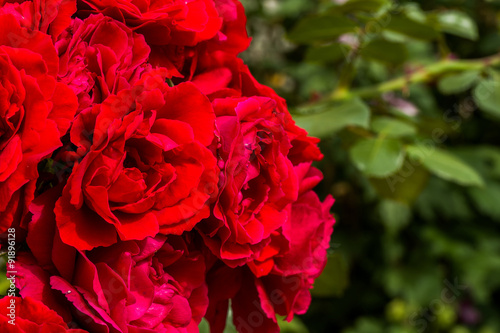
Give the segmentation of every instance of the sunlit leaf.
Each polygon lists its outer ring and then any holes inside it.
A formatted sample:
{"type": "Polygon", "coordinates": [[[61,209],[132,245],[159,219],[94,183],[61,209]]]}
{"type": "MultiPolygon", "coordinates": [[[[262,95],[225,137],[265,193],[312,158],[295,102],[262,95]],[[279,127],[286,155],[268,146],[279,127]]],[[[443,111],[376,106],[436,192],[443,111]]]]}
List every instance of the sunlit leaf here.
{"type": "Polygon", "coordinates": [[[458,158],[451,153],[435,147],[429,147],[421,145],[414,146],[407,146],[406,149],[410,158],[421,162],[429,171],[446,180],[467,186],[480,186],[484,185],[483,179],[481,177],[474,169],[458,158]]]}
{"type": "Polygon", "coordinates": [[[481,110],[492,116],[497,119],[500,119],[500,82],[494,80],[488,79],[490,80],[483,80],[478,84],[474,90],[473,96],[476,103],[481,110]]]}
{"type": "Polygon", "coordinates": [[[297,125],[307,130],[310,135],[318,137],[323,137],[331,134],[347,126],[352,125],[367,128],[369,124],[370,114],[369,108],[359,99],[354,99],[339,103],[335,103],[331,102],[321,103],[301,109],[301,112],[309,112],[314,114],[306,115],[297,115],[295,118],[297,125]]]}
{"type": "Polygon", "coordinates": [[[350,156],[356,166],[367,176],[380,177],[386,177],[394,173],[403,165],[404,157],[404,152],[401,144],[399,141],[392,139],[385,139],[380,137],[361,140],[350,149],[350,156]]]}
{"type": "Polygon", "coordinates": [[[233,313],[232,308],[230,303],[226,319],[226,325],[224,331],[224,333],[238,333],[238,332],[233,322],[233,313]]]}
{"type": "Polygon", "coordinates": [[[475,23],[468,15],[463,12],[455,10],[450,10],[438,14],[438,20],[442,31],[458,36],[472,40],[477,40],[478,36],[478,31],[477,27],[475,23]]]}
{"type": "Polygon", "coordinates": [[[413,136],[417,133],[417,128],[412,124],[397,119],[386,117],[378,117],[373,119],[371,126],[373,130],[381,135],[384,135],[388,137],[394,137],[392,138],[413,136]]]}
{"type": "Polygon", "coordinates": [[[459,93],[465,91],[470,88],[476,83],[479,78],[480,72],[478,71],[472,70],[470,71],[465,71],[460,73],[447,75],[438,81],[438,88],[440,92],[447,95],[459,93]]]}
{"type": "Polygon", "coordinates": [[[393,16],[386,29],[397,32],[404,35],[415,38],[425,40],[429,40],[436,39],[440,34],[430,25],[425,24],[409,18],[405,16],[400,15],[398,16],[393,16]]]}
{"type": "Polygon", "coordinates": [[[199,329],[199,333],[210,333],[210,327],[208,321],[204,318],[203,318],[198,327],[199,329]]]}
{"type": "Polygon", "coordinates": [[[300,319],[299,317],[295,316],[292,321],[288,322],[283,318],[278,318],[278,323],[280,328],[280,332],[283,333],[309,333],[309,331],[305,325],[300,319]]]}

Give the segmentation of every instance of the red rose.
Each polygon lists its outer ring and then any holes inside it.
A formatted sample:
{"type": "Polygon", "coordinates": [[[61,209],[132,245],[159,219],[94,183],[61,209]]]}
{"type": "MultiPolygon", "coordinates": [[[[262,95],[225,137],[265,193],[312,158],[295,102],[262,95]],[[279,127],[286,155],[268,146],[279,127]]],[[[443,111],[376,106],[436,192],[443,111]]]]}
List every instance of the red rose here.
{"type": "Polygon", "coordinates": [[[205,314],[208,303],[204,261],[200,253],[190,252],[182,239],[173,239],[166,243],[164,238],[159,237],[155,239],[149,238],[140,242],[131,241],[117,244],[109,248],[99,248],[85,255],[77,253],[73,279],[69,281],[61,277],[51,276],[50,282],[53,289],[64,294],[74,310],[74,321],[91,332],[129,332],[142,329],[147,332],[197,332],[199,323],[205,314]]]}
{"type": "Polygon", "coordinates": [[[314,281],[321,273],[326,263],[327,255],[326,251],[329,247],[330,236],[333,230],[334,220],[329,212],[333,200],[330,196],[322,204],[313,191],[308,191],[299,197],[298,201],[291,205],[291,220],[283,226],[283,232],[290,242],[290,250],[275,257],[273,269],[269,275],[258,278],[251,274],[245,273],[247,281],[252,281],[255,289],[242,287],[232,300],[235,323],[242,327],[255,326],[252,316],[252,312],[259,311],[263,314],[262,325],[274,326],[276,331],[279,331],[275,315],[285,316],[288,321],[293,319],[294,314],[304,314],[308,309],[311,299],[310,290],[314,281]]]}
{"type": "Polygon", "coordinates": [[[232,56],[222,52],[213,52],[201,57],[197,69],[197,73],[193,78],[192,82],[204,93],[208,95],[212,101],[218,98],[235,97],[248,97],[259,96],[271,98],[276,102],[276,111],[283,115],[284,126],[292,143],[292,147],[289,154],[289,159],[296,165],[303,162],[316,161],[322,160],[323,156],[317,146],[319,139],[313,137],[309,137],[305,130],[296,126],[287,108],[286,101],[282,98],[271,88],[261,84],[255,79],[241,59],[232,56]]]}
{"type": "Polygon", "coordinates": [[[212,52],[221,51],[235,56],[247,49],[251,40],[248,36],[246,29],[246,25],[247,21],[244,8],[240,1],[236,0],[215,0],[215,4],[220,17],[223,19],[223,23],[218,35],[218,39],[213,39],[208,42],[208,52],[212,52]]]}
{"type": "MultiPolygon", "coordinates": [[[[247,48],[250,42],[246,29],[246,19],[243,6],[238,0],[216,0],[215,4],[218,14],[222,20],[222,26],[215,36],[208,40],[199,43],[193,46],[178,45],[174,43],[170,43],[165,45],[152,45],[152,50],[150,61],[153,65],[158,65],[169,69],[170,77],[175,76],[175,82],[180,82],[192,79],[195,74],[201,72],[212,57],[221,56],[229,57],[233,59],[241,52],[247,48]]],[[[227,73],[221,72],[214,72],[205,88],[212,91],[218,90],[221,81],[227,83],[227,73]]]]}
{"type": "Polygon", "coordinates": [[[71,320],[79,326],[93,332],[134,332],[143,330],[145,332],[197,332],[198,325],[205,313],[208,303],[205,275],[206,270],[204,258],[200,252],[188,245],[191,241],[187,242],[179,236],[148,238],[141,241],[129,241],[116,243],[110,247],[100,247],[90,251],[79,251],[63,243],[59,237],[51,208],[57,199],[59,189],[55,188],[39,196],[33,203],[31,210],[34,215],[27,241],[33,256],[27,253],[20,253],[17,263],[18,277],[17,286],[24,297],[32,297],[43,302],[56,311],[67,322],[71,320]]]}
{"type": "Polygon", "coordinates": [[[21,218],[27,211],[27,206],[34,196],[35,185],[38,177],[37,164],[61,145],[60,137],[67,132],[77,107],[75,96],[67,86],[56,82],[55,78],[58,68],[56,52],[49,36],[38,31],[29,31],[21,27],[12,14],[0,15],[0,235],[12,225],[18,225],[21,218]]]}
{"type": "Polygon", "coordinates": [[[52,0],[26,1],[22,0],[18,1],[6,1],[0,0],[0,14],[7,13],[11,14],[16,17],[21,26],[32,31],[40,31],[50,35],[54,42],[58,37],[69,25],[71,21],[71,17],[76,11],[76,0],[52,0]]]}
{"type": "Polygon", "coordinates": [[[217,116],[216,123],[220,138],[220,146],[217,152],[220,157],[219,165],[222,169],[220,184],[221,190],[212,218],[201,223],[198,227],[210,249],[230,266],[240,265],[256,257],[271,240],[272,234],[281,227],[288,217],[288,213],[284,208],[290,203],[296,200],[298,191],[298,184],[292,163],[287,156],[291,147],[290,140],[284,128],[283,115],[276,112],[276,102],[270,98],[253,97],[251,98],[217,99],[213,103],[217,116]]]}
{"type": "Polygon", "coordinates": [[[326,251],[329,246],[330,235],[333,231],[333,225],[334,221],[329,211],[333,203],[333,198],[329,195],[323,204],[312,190],[323,178],[322,174],[318,169],[311,167],[311,163],[302,163],[294,168],[300,183],[298,200],[287,207],[289,219],[284,223],[280,232],[273,235],[271,242],[263,253],[248,265],[258,278],[269,273],[286,276],[296,274],[306,275],[315,279],[323,269],[326,259],[326,251]]]}
{"type": "Polygon", "coordinates": [[[291,205],[291,219],[283,227],[283,233],[290,243],[290,247],[288,251],[279,254],[272,258],[274,265],[270,274],[255,280],[257,289],[263,288],[259,295],[262,309],[266,312],[268,318],[273,319],[276,314],[286,316],[287,320],[291,320],[294,314],[301,314],[305,313],[309,305],[311,297],[309,291],[312,287],[314,281],[322,272],[326,263],[330,239],[335,221],[329,212],[334,200],[330,195],[322,204],[314,192],[310,190],[299,196],[298,200],[291,205]],[[276,299],[276,289],[281,296],[276,299]]]}
{"type": "Polygon", "coordinates": [[[92,15],[83,21],[79,19],[73,20],[69,29],[62,34],[56,44],[60,59],[59,80],[72,88],[79,98],[79,106],[80,110],[94,103],[100,103],[111,94],[115,94],[123,89],[127,89],[137,81],[144,70],[148,67],[147,62],[150,50],[142,35],[133,32],[125,25],[113,19],[100,15],[92,15]]]}
{"type": "Polygon", "coordinates": [[[85,16],[89,13],[102,13],[124,23],[145,36],[147,42],[151,45],[165,45],[170,44],[174,45],[193,46],[201,41],[210,39],[216,34],[220,27],[221,21],[215,8],[213,0],[191,0],[153,1],[147,0],[143,2],[110,0],[103,1],[91,0],[78,0],[80,8],[79,15],[85,16]]]}
{"type": "Polygon", "coordinates": [[[45,332],[56,333],[63,333],[67,332],[74,333],[86,333],[86,331],[79,329],[69,329],[68,326],[59,315],[41,302],[29,297],[24,298],[18,297],[5,297],[0,300],[0,331],[4,332],[19,333],[45,332]]]}
{"type": "Polygon", "coordinates": [[[222,332],[225,325],[228,303],[231,298],[233,313],[233,321],[238,331],[279,332],[276,315],[284,316],[290,321],[294,314],[302,314],[306,312],[311,299],[310,292],[314,281],[321,273],[326,263],[327,255],[326,251],[329,247],[330,237],[335,222],[329,211],[334,199],[330,195],[322,204],[312,189],[322,178],[320,172],[308,164],[301,164],[296,171],[300,181],[299,199],[288,207],[290,218],[283,224],[281,237],[286,238],[289,245],[283,248],[268,245],[266,254],[261,262],[255,261],[248,265],[252,270],[245,267],[233,269],[216,263],[207,276],[210,303],[206,318],[210,321],[211,332],[222,332]],[[258,269],[270,263],[271,270],[265,275],[256,275],[262,271],[258,269]]]}
{"type": "Polygon", "coordinates": [[[109,246],[117,241],[117,233],[122,240],[138,240],[161,233],[178,235],[190,230],[202,219],[208,217],[210,200],[216,194],[218,174],[216,159],[208,148],[214,137],[215,116],[210,103],[192,84],[186,83],[170,88],[164,82],[164,77],[154,73],[145,75],[132,90],[123,90],[116,95],[110,95],[103,103],[82,111],[76,118],[71,131],[71,141],[77,152],[66,152],[82,159],[75,164],[62,194],[55,207],[57,226],[63,242],[84,251],[99,246],[109,246]]]}

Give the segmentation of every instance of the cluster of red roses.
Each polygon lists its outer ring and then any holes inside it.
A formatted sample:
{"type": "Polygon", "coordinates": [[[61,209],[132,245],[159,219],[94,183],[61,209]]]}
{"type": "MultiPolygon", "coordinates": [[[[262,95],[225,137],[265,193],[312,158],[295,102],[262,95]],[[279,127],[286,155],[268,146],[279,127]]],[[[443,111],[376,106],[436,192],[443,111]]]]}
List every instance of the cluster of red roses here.
{"type": "Polygon", "coordinates": [[[237,55],[249,46],[243,7],[237,0],[0,0],[0,234],[16,229],[16,286],[19,290],[16,325],[9,324],[5,313],[10,297],[0,300],[0,325],[2,332],[144,332],[196,332],[203,317],[207,319],[213,332],[223,332],[230,304],[238,332],[278,332],[277,314],[289,319],[306,311],[310,301],[309,289],[324,267],[334,221],[329,212],[333,200],[330,196],[322,203],[312,189],[323,177],[310,163],[322,157],[313,138],[294,124],[284,102],[273,90],[258,83],[237,55]]]}

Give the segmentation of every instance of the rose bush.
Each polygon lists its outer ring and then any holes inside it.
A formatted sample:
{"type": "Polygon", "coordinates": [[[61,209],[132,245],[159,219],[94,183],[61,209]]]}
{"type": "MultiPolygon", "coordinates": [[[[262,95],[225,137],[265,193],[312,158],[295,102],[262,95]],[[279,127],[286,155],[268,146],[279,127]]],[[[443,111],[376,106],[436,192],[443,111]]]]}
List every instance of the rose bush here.
{"type": "Polygon", "coordinates": [[[317,142],[294,123],[284,101],[273,90],[257,82],[238,55],[249,46],[243,7],[237,0],[133,1],[54,0],[0,3],[0,235],[12,225],[17,231],[15,267],[22,311],[19,329],[32,330],[108,332],[196,332],[204,316],[214,332],[223,332],[230,299],[238,331],[254,329],[264,332],[278,331],[277,314],[291,320],[294,314],[304,313],[310,301],[309,289],[324,267],[334,220],[329,212],[333,200],[329,197],[322,204],[312,189],[323,177],[310,163],[322,159],[317,142]],[[40,322],[42,314],[48,317],[46,326],[40,322]]]}

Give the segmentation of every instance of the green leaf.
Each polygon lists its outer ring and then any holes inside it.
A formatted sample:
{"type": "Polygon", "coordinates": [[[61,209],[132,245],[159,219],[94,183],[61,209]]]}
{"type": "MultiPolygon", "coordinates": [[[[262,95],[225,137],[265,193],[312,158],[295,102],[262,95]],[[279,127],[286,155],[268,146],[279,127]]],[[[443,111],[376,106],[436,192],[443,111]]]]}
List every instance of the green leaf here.
{"type": "MultiPolygon", "coordinates": [[[[301,0],[286,0],[280,2],[280,6],[275,6],[270,2],[257,4],[257,6],[263,6],[264,10],[267,14],[275,15],[279,17],[300,17],[304,12],[308,12],[314,8],[314,4],[310,2],[305,2],[301,0]]],[[[244,4],[247,9],[248,5],[244,4]]]]}
{"type": "Polygon", "coordinates": [[[342,295],[348,284],[348,269],[347,262],[344,256],[336,252],[328,255],[327,263],[321,275],[315,280],[313,288],[311,291],[311,295],[318,297],[337,297],[342,295]]]}
{"type": "Polygon", "coordinates": [[[425,188],[417,199],[414,206],[418,212],[418,214],[428,221],[439,221],[442,219],[456,221],[460,220],[465,221],[470,221],[474,219],[474,215],[471,211],[467,198],[463,191],[459,191],[457,184],[449,182],[437,177],[431,177],[427,183],[425,188]]]}
{"type": "Polygon", "coordinates": [[[0,295],[7,295],[8,291],[10,287],[10,280],[7,280],[6,276],[4,272],[1,272],[0,275],[0,295]]]}
{"type": "Polygon", "coordinates": [[[406,146],[407,152],[410,158],[420,162],[431,172],[437,176],[446,180],[466,186],[484,186],[483,178],[472,168],[453,154],[435,147],[430,148],[423,145],[406,146]]]}
{"type": "Polygon", "coordinates": [[[426,24],[409,18],[405,16],[393,16],[386,29],[411,37],[418,39],[427,40],[432,40],[438,38],[439,34],[434,28],[426,24]]]}
{"type": "Polygon", "coordinates": [[[338,131],[347,126],[356,126],[368,128],[370,116],[370,110],[360,99],[352,99],[340,103],[326,102],[307,107],[301,109],[301,112],[309,112],[314,114],[296,116],[295,120],[298,126],[307,130],[310,135],[318,137],[323,137],[338,131]]]}
{"type": "Polygon", "coordinates": [[[397,173],[385,178],[371,178],[370,183],[376,190],[379,195],[384,198],[395,200],[411,205],[415,202],[427,185],[429,177],[429,173],[426,168],[415,164],[406,159],[402,167],[397,173]]]}
{"type": "Polygon", "coordinates": [[[299,317],[295,316],[292,321],[288,322],[283,317],[282,319],[278,318],[278,323],[280,328],[280,332],[283,333],[309,333],[309,331],[305,325],[299,318],[299,317]]]}
{"type": "Polygon", "coordinates": [[[399,265],[390,269],[383,271],[383,282],[387,293],[393,297],[400,297],[408,301],[408,303],[421,304],[429,304],[436,296],[434,295],[439,295],[442,289],[443,275],[443,269],[439,267],[432,261],[420,261],[418,265],[399,265]]]}
{"type": "Polygon", "coordinates": [[[411,216],[411,211],[408,205],[402,203],[397,201],[391,200],[382,200],[378,207],[380,218],[382,222],[390,234],[396,234],[409,223],[411,216]]]}
{"type": "Polygon", "coordinates": [[[476,208],[483,214],[490,217],[496,221],[500,221],[500,206],[498,203],[498,198],[500,198],[500,184],[496,183],[489,183],[483,188],[469,188],[469,194],[474,202],[476,208]]]}
{"type": "Polygon", "coordinates": [[[383,322],[379,319],[372,318],[368,317],[362,317],[358,319],[357,318],[354,328],[349,328],[343,331],[345,333],[380,333],[385,332],[384,327],[385,326],[383,322]]]}
{"type": "Polygon", "coordinates": [[[345,13],[348,12],[376,12],[384,6],[384,5],[389,4],[389,0],[350,0],[334,9],[339,10],[345,13]]]}
{"type": "Polygon", "coordinates": [[[238,333],[233,321],[233,313],[231,304],[230,302],[226,319],[226,325],[224,331],[224,333],[238,333]]]}
{"type": "Polygon", "coordinates": [[[349,51],[349,47],[343,44],[337,43],[332,43],[334,44],[319,46],[312,46],[308,48],[305,57],[305,61],[324,63],[333,63],[345,58],[349,51]]]}
{"type": "Polygon", "coordinates": [[[408,57],[408,51],[405,45],[402,43],[390,41],[380,38],[378,38],[371,41],[365,46],[361,50],[361,55],[366,58],[386,63],[400,64],[406,61],[408,57]]]}
{"type": "Polygon", "coordinates": [[[453,150],[454,153],[469,164],[476,170],[485,178],[490,178],[500,180],[500,148],[494,146],[484,145],[475,145],[473,146],[463,147],[453,150]]]}
{"type": "Polygon", "coordinates": [[[408,2],[404,4],[400,4],[400,7],[399,7],[406,17],[412,20],[425,24],[427,23],[428,18],[426,13],[417,2],[408,2]]]}
{"type": "Polygon", "coordinates": [[[489,79],[487,80],[482,80],[476,87],[473,93],[474,99],[478,107],[489,115],[497,119],[500,119],[500,83],[495,80],[489,79]]]}
{"type": "Polygon", "coordinates": [[[329,16],[308,17],[301,20],[290,32],[288,36],[291,41],[298,43],[312,43],[318,41],[332,40],[345,33],[354,31],[357,26],[353,21],[341,16],[335,16],[327,15],[329,16]]]}
{"type": "Polygon", "coordinates": [[[404,152],[401,144],[399,141],[392,139],[385,139],[382,137],[375,139],[365,139],[360,141],[353,146],[350,151],[350,156],[356,166],[367,176],[380,177],[386,177],[397,171],[403,165],[404,157],[404,152]]]}
{"type": "Polygon", "coordinates": [[[416,127],[412,124],[399,120],[393,118],[385,117],[378,117],[373,119],[372,124],[372,129],[379,134],[394,138],[403,137],[414,136],[417,132],[416,127]]]}
{"type": "Polygon", "coordinates": [[[454,94],[463,92],[472,87],[476,83],[480,76],[480,72],[475,70],[465,71],[460,73],[447,75],[438,81],[438,88],[440,92],[446,95],[454,94]]]}
{"type": "Polygon", "coordinates": [[[210,333],[210,327],[208,321],[204,318],[202,318],[202,320],[199,325],[199,333],[210,333]]]}
{"type": "Polygon", "coordinates": [[[450,10],[438,14],[438,20],[441,30],[447,33],[462,37],[467,39],[474,40],[478,40],[478,30],[476,24],[468,15],[463,12],[454,10],[450,10]]]}

